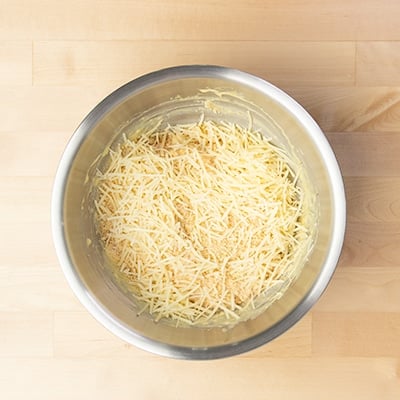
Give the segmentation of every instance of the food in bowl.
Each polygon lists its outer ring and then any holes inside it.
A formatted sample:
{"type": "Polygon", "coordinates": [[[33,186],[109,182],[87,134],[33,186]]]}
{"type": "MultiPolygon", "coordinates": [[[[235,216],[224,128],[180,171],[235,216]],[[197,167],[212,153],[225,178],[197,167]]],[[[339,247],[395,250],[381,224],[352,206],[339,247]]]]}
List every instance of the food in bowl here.
{"type": "Polygon", "coordinates": [[[323,133],[309,114],[289,96],[264,80],[240,71],[217,66],[181,66],[153,72],[130,82],[109,95],[92,110],[75,131],[62,156],[55,179],[52,200],[52,226],[54,242],[61,267],[72,290],[91,315],[113,333],[128,343],[159,355],[189,359],[214,359],[243,353],[267,343],[288,330],[313,306],[328,284],[337,264],[343,242],[345,226],[345,201],[342,178],[334,155],[323,133]],[[251,318],[242,320],[229,326],[219,326],[214,315],[212,325],[199,325],[177,324],[170,318],[163,318],[159,321],[146,310],[142,312],[138,301],[114,274],[95,223],[94,194],[93,185],[98,178],[97,170],[105,173],[109,147],[114,151],[123,140],[123,135],[132,140],[131,134],[158,126],[161,132],[165,127],[197,123],[203,121],[213,121],[219,125],[224,122],[264,134],[274,146],[282,151],[301,168],[292,170],[300,173],[296,183],[300,187],[311,182],[311,189],[303,193],[317,193],[315,205],[311,200],[311,219],[314,211],[318,214],[312,248],[298,275],[276,300],[263,311],[264,303],[260,300],[260,309],[256,305],[251,318]],[[222,95],[213,97],[211,90],[217,91],[222,95]],[[198,93],[205,88],[210,88],[207,92],[198,93]],[[99,160],[105,148],[106,155],[99,160]]]}
{"type": "Polygon", "coordinates": [[[312,247],[316,226],[315,193],[302,165],[296,157],[272,143],[267,134],[237,124],[207,120],[202,116],[200,122],[162,126],[162,119],[155,125],[124,134],[106,152],[94,181],[95,223],[111,268],[138,302],[139,314],[146,311],[157,321],[161,319],[182,325],[229,326],[256,316],[280,297],[301,271],[312,247]]]}

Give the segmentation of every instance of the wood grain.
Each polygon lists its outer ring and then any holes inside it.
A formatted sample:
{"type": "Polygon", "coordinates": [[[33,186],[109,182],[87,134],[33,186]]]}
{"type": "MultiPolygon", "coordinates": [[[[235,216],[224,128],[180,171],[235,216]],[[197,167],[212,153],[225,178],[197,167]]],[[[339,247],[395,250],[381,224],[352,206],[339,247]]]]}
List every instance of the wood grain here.
{"type": "Polygon", "coordinates": [[[9,400],[36,399],[167,399],[261,399],[304,400],[336,399],[392,400],[400,398],[400,78],[400,4],[398,0],[329,0],[236,0],[179,1],[175,0],[73,0],[66,2],[47,0],[0,0],[0,398],[9,400]],[[93,107],[113,90],[141,74],[163,67],[185,63],[220,64],[245,70],[275,83],[299,101],[321,126],[334,150],[343,174],[347,199],[347,227],[344,248],[336,271],[327,289],[313,309],[290,330],[269,344],[237,357],[209,362],[192,362],[162,358],[143,351],[121,341],[94,319],[75,297],[60,268],[52,241],[50,217],[50,201],[54,175],[63,150],[76,127],[93,107]]]}
{"type": "MultiPolygon", "coordinates": [[[[54,342],[54,353],[56,357],[67,358],[85,357],[106,358],[113,358],[117,357],[134,359],[138,357],[147,357],[148,353],[124,342],[114,336],[96,321],[86,312],[69,312],[61,311],[55,313],[54,342]]],[[[296,325],[275,340],[268,346],[238,356],[242,358],[277,357],[307,357],[311,356],[311,342],[312,318],[310,313],[296,325]]]]}
{"type": "MultiPolygon", "coordinates": [[[[400,176],[400,159],[398,156],[400,149],[400,132],[384,132],[381,131],[377,132],[335,133],[326,135],[336,155],[343,174],[345,176],[374,177],[396,177],[400,176]]],[[[400,188],[395,185],[395,189],[400,188]]]]}
{"type": "Polygon", "coordinates": [[[400,78],[399,74],[400,68],[400,42],[390,41],[370,41],[366,42],[361,42],[357,43],[357,85],[364,86],[389,86],[400,85],[400,78]]]}
{"type": "Polygon", "coordinates": [[[251,398],[257,400],[265,399],[266,394],[275,399],[298,399],[300,395],[306,398],[317,399],[316,393],[323,393],[326,400],[353,400],[355,395],[367,400],[395,400],[400,394],[396,361],[391,358],[339,358],[341,357],[303,359],[299,358],[285,359],[242,359],[238,358],[213,362],[193,362],[161,359],[152,357],[145,357],[133,363],[130,358],[116,358],[109,360],[88,358],[84,359],[55,359],[27,358],[7,360],[7,368],[3,368],[0,378],[0,386],[6,389],[10,399],[24,398],[28,392],[30,399],[56,398],[60,400],[70,399],[73,392],[76,400],[91,398],[107,400],[114,396],[123,399],[132,398],[132,393],[137,398],[149,399],[158,398],[161,393],[164,399],[173,400],[179,398],[204,399],[204,392],[211,398],[242,399],[244,395],[251,393],[251,398]],[[18,370],[18,375],[12,372],[18,370]]]}
{"type": "Polygon", "coordinates": [[[398,249],[400,238],[400,225],[396,222],[388,222],[384,224],[381,223],[367,222],[358,223],[354,222],[348,222],[346,228],[346,235],[345,242],[341,258],[341,264],[345,265],[363,267],[388,267],[400,264],[400,253],[398,249]]]}
{"type": "Polygon", "coordinates": [[[35,41],[33,56],[33,79],[35,85],[113,85],[117,86],[147,72],[175,65],[192,64],[200,64],[223,65],[244,70],[262,77],[278,85],[334,85],[348,86],[354,84],[355,43],[351,42],[305,42],[293,41],[287,42],[251,41],[170,41],[161,41],[35,41]]]}
{"type": "MultiPolygon", "coordinates": [[[[320,125],[323,130],[329,132],[398,132],[400,117],[400,90],[396,88],[385,88],[381,87],[371,88],[336,88],[332,87],[324,88],[293,88],[285,89],[307,109],[320,125]]],[[[4,85],[0,93],[0,102],[3,106],[4,116],[0,121],[0,131],[73,131],[83,118],[93,107],[116,87],[107,85],[98,87],[58,86],[53,87],[43,86],[23,86],[17,92],[13,86],[4,85]],[[44,102],[49,107],[45,109],[40,107],[44,102]],[[24,115],[19,114],[24,109],[24,115]]]]}
{"type": "Polygon", "coordinates": [[[0,359],[5,358],[32,357],[51,357],[53,354],[53,315],[49,312],[37,312],[33,313],[29,312],[2,312],[0,315],[0,359]]]}
{"type": "Polygon", "coordinates": [[[53,182],[53,178],[41,177],[37,177],[33,179],[29,177],[0,177],[0,185],[3,189],[0,193],[0,202],[2,206],[0,210],[0,217],[3,222],[11,224],[15,222],[25,223],[26,225],[49,221],[50,194],[53,182]],[[35,213],[32,213],[32,206],[35,210],[35,213]]]}
{"type": "Polygon", "coordinates": [[[55,87],[48,87],[24,86],[18,87],[10,85],[3,85],[0,91],[0,102],[2,109],[2,114],[0,120],[0,132],[63,132],[68,131],[72,133],[90,110],[109,93],[107,90],[95,88],[65,87],[61,86],[55,87]]]}
{"type": "Polygon", "coordinates": [[[1,2],[0,38],[25,38],[63,40],[68,39],[133,40],[159,39],[168,40],[346,40],[400,40],[398,24],[400,16],[397,0],[387,0],[383,3],[379,0],[365,0],[361,8],[358,0],[337,0],[333,2],[322,2],[318,0],[310,0],[303,2],[288,0],[283,2],[244,0],[233,3],[228,0],[205,1],[201,2],[190,0],[183,3],[178,0],[159,1],[161,0],[144,1],[104,0],[97,2],[93,0],[73,0],[67,3],[39,0],[31,1],[19,0],[1,2]]]}
{"type": "MultiPolygon", "coordinates": [[[[344,180],[346,192],[347,210],[347,216],[349,221],[354,222],[395,222],[400,222],[400,177],[396,176],[347,176],[344,180]]],[[[345,159],[343,155],[340,155],[341,159],[345,159]]],[[[382,171],[386,173],[387,168],[382,171]]]]}
{"type": "Polygon", "coordinates": [[[400,312],[400,272],[398,266],[384,267],[351,267],[342,265],[337,269],[329,286],[319,301],[316,305],[314,310],[322,315],[322,312],[341,312],[345,313],[370,312],[400,312]]]}
{"type": "Polygon", "coordinates": [[[308,87],[300,88],[286,88],[288,92],[305,107],[321,126],[324,131],[331,132],[399,132],[400,116],[400,88],[396,86],[383,87],[377,86],[375,87],[322,87],[312,88],[308,87]]]}
{"type": "MultiPolygon", "coordinates": [[[[34,316],[37,312],[44,313],[58,311],[82,311],[83,307],[78,301],[73,293],[61,271],[57,261],[47,264],[35,257],[33,252],[28,249],[25,251],[33,255],[21,265],[22,256],[18,263],[8,263],[3,261],[0,266],[0,314],[13,312],[31,314],[34,316]]],[[[35,319],[29,319],[32,325],[32,329],[35,330],[35,319]]],[[[22,338],[20,337],[15,337],[16,347],[22,338]]],[[[35,346],[35,340],[30,340],[30,345],[35,346]]],[[[25,333],[29,334],[30,328],[28,327],[25,333]]]]}
{"type": "Polygon", "coordinates": [[[391,357],[395,356],[400,357],[400,312],[380,312],[330,313],[313,313],[313,354],[320,356],[338,355],[372,357],[386,356],[391,357]]]}
{"type": "MultiPolygon", "coordinates": [[[[43,131],[22,131],[8,131],[0,132],[0,160],[1,176],[0,180],[6,177],[19,177],[23,178],[32,177],[54,177],[59,161],[68,141],[72,135],[73,131],[60,132],[52,131],[47,132],[43,131]],[[43,148],[51,149],[43,157],[43,148]]],[[[52,179],[47,183],[52,186],[52,179]]],[[[25,179],[31,182],[35,181],[31,179],[25,179]]],[[[49,186],[45,188],[48,190],[49,186]]]]}
{"type": "MultiPolygon", "coordinates": [[[[57,265],[51,234],[50,219],[50,207],[51,191],[53,183],[53,175],[49,177],[44,176],[38,177],[14,177],[8,176],[0,177],[0,184],[2,188],[0,192],[0,218],[2,222],[2,228],[0,232],[0,242],[2,246],[0,266],[29,267],[33,265],[57,265]]],[[[54,172],[49,169],[49,174],[54,172]]]]}
{"type": "Polygon", "coordinates": [[[32,70],[32,41],[0,41],[0,85],[10,84],[15,85],[31,85],[33,73],[32,70]]]}
{"type": "Polygon", "coordinates": [[[147,357],[156,357],[156,356],[129,344],[121,340],[111,333],[85,311],[59,311],[54,313],[54,353],[57,358],[107,358],[120,357],[133,359],[147,357]]]}
{"type": "MultiPolygon", "coordinates": [[[[2,223],[0,234],[1,251],[0,266],[3,267],[9,267],[7,266],[28,268],[33,265],[58,265],[53,245],[50,224],[50,216],[47,216],[45,221],[38,221],[27,223],[21,219],[17,221],[7,222],[2,223]]],[[[30,202],[27,198],[26,203],[30,202]]],[[[48,208],[48,214],[50,213],[48,208]]]]}

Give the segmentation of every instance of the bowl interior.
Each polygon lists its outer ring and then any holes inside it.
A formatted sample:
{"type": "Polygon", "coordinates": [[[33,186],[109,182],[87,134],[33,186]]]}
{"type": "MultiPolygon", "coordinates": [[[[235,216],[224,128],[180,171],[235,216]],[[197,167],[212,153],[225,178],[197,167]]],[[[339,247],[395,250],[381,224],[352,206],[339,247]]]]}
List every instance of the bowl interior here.
{"type": "Polygon", "coordinates": [[[189,76],[185,77],[170,76],[144,81],[139,85],[129,84],[110,96],[89,115],[78,129],[68,147],[70,160],[67,170],[63,195],[61,220],[69,263],[68,272],[80,299],[85,298],[85,304],[100,321],[116,334],[132,343],[157,353],[190,358],[210,358],[228,354],[234,354],[252,348],[273,338],[293,324],[312,304],[301,307],[307,302],[312,303],[311,294],[317,282],[325,272],[326,284],[335,267],[327,264],[335,228],[335,209],[334,188],[327,158],[332,157],[329,146],[318,128],[307,114],[287,96],[272,86],[258,87],[257,82],[252,84],[228,77],[189,76]],[[135,302],[116,281],[110,272],[95,233],[89,189],[92,178],[98,165],[99,155],[123,133],[144,125],[155,123],[162,115],[163,121],[171,124],[198,121],[201,117],[234,122],[246,126],[250,123],[294,154],[304,163],[306,173],[312,181],[318,194],[319,212],[318,233],[313,251],[299,277],[288,289],[283,296],[257,318],[243,322],[229,329],[223,328],[176,327],[166,323],[156,323],[144,315],[138,316],[135,302]]]}

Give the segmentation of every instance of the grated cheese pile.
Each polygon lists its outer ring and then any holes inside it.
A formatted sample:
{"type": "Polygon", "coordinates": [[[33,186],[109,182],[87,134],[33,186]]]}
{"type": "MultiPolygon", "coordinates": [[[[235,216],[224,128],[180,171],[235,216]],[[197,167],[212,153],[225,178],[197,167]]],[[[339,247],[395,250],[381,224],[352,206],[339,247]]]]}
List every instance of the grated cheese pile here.
{"type": "Polygon", "coordinates": [[[96,215],[100,237],[109,258],[125,279],[139,304],[157,320],[164,318],[180,323],[198,325],[230,324],[243,319],[245,310],[254,310],[260,297],[264,303],[279,297],[274,291],[268,299],[269,288],[286,287],[298,274],[299,258],[303,258],[310,246],[310,233],[305,221],[306,209],[303,190],[297,183],[298,178],[287,155],[259,133],[232,124],[202,121],[191,125],[178,125],[124,137],[123,142],[113,150],[109,149],[107,166],[96,178],[96,215]]]}

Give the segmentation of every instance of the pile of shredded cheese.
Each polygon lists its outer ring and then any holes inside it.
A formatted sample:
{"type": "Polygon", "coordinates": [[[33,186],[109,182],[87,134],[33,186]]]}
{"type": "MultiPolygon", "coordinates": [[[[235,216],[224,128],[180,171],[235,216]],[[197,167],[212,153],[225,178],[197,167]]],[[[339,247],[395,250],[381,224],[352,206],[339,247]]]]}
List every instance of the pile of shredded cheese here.
{"type": "Polygon", "coordinates": [[[298,176],[288,156],[259,133],[232,124],[202,121],[188,125],[178,125],[133,135],[108,152],[106,168],[97,174],[95,206],[98,230],[107,255],[126,280],[138,303],[157,320],[162,318],[193,325],[231,324],[244,318],[244,310],[255,310],[258,298],[268,303],[267,291],[275,286],[286,287],[299,273],[299,260],[304,258],[310,246],[310,229],[306,226],[304,192],[297,182],[298,176]]]}

